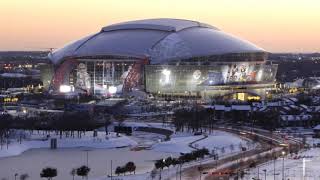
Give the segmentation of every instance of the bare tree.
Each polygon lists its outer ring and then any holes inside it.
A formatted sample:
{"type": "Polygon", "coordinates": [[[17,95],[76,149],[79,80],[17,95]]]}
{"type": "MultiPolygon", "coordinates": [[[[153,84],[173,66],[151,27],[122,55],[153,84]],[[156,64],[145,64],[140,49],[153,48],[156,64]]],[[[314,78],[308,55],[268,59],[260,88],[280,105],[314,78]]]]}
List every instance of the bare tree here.
{"type": "Polygon", "coordinates": [[[21,174],[19,179],[21,180],[25,180],[29,178],[29,176],[26,172],[25,174],[21,174]]]}
{"type": "Polygon", "coordinates": [[[73,179],[74,180],[74,178],[77,173],[77,169],[73,168],[70,173],[72,175],[73,179]]]}

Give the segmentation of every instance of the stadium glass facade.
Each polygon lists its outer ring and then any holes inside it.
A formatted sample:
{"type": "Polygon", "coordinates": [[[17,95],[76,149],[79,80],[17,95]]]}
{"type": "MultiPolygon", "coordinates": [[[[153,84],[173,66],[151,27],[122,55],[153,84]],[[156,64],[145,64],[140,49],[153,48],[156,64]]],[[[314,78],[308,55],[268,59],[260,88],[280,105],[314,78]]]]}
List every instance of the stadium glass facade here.
{"type": "Polygon", "coordinates": [[[166,94],[191,94],[198,93],[203,94],[204,90],[211,94],[218,90],[228,92],[232,89],[234,89],[238,86],[242,87],[246,86],[254,91],[257,85],[265,85],[274,83],[277,70],[277,65],[256,64],[244,63],[232,63],[234,64],[222,65],[147,65],[145,68],[145,75],[146,91],[151,93],[166,94]]]}
{"type": "Polygon", "coordinates": [[[71,85],[77,91],[85,91],[90,92],[94,94],[106,94],[111,86],[117,88],[117,90],[122,88],[122,85],[129,71],[133,64],[133,62],[129,60],[124,60],[120,62],[119,61],[115,61],[111,59],[78,59],[76,68],[72,70],[69,76],[69,82],[66,82],[66,84],[71,85]]]}

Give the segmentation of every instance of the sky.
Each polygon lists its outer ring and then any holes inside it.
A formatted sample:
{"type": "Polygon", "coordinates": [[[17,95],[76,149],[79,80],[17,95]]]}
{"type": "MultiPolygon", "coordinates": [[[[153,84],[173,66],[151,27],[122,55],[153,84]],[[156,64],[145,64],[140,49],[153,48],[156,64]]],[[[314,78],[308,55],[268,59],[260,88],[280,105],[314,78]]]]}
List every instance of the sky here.
{"type": "Polygon", "coordinates": [[[159,18],[174,18],[195,20],[213,25],[224,31],[232,34],[252,42],[270,52],[320,52],[320,0],[0,0],[0,51],[21,50],[48,50],[48,48],[59,48],[69,42],[99,31],[104,26],[120,22],[140,19],[159,18]]]}

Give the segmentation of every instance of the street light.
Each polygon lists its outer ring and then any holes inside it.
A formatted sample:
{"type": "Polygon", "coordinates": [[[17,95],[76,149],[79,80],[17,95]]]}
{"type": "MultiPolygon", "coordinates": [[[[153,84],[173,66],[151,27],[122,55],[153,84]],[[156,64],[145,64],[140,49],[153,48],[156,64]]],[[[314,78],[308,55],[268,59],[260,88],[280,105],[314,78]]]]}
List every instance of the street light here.
{"type": "Polygon", "coordinates": [[[282,165],[282,180],[284,180],[284,159],[286,152],[284,151],[282,151],[282,156],[283,160],[282,165]]]}
{"type": "Polygon", "coordinates": [[[179,175],[179,180],[181,180],[182,176],[182,162],[179,163],[179,169],[180,167],[179,172],[180,172],[179,175]]]}
{"type": "Polygon", "coordinates": [[[201,180],[202,168],[201,162],[200,160],[200,165],[198,167],[199,175],[199,179],[201,180]]]}
{"type": "MultiPolygon", "coordinates": [[[[162,176],[161,178],[162,168],[161,166],[160,171],[160,173],[159,180],[161,180],[162,176]]],[[[162,159],[163,163],[164,165],[165,163],[165,159],[162,159]]]]}
{"type": "Polygon", "coordinates": [[[276,156],[272,158],[274,158],[273,161],[274,165],[273,163],[274,166],[273,169],[274,167],[273,172],[274,180],[276,180],[275,168],[276,162],[276,157],[276,156]]]}
{"type": "MultiPolygon", "coordinates": [[[[92,151],[90,149],[86,149],[84,150],[86,153],[86,166],[89,167],[89,151],[92,151]]],[[[86,179],[88,179],[88,176],[86,176],[86,179]]]]}
{"type": "Polygon", "coordinates": [[[266,180],[266,171],[268,170],[264,169],[263,172],[264,170],[265,180],[266,180]]]}
{"type": "Polygon", "coordinates": [[[14,176],[15,180],[16,180],[16,179],[18,175],[18,173],[15,173],[14,176]]]}

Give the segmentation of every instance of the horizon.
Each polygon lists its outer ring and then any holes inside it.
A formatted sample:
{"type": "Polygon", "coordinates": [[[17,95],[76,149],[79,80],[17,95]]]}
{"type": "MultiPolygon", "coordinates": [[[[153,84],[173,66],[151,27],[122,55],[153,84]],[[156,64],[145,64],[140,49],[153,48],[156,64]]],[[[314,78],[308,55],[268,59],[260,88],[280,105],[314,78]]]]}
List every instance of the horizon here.
{"type": "MultiPolygon", "coordinates": [[[[310,52],[288,52],[290,51],[286,52],[273,52],[267,51],[267,53],[274,54],[319,54],[320,52],[320,51],[310,52]]],[[[5,51],[1,50],[0,49],[0,53],[11,52],[27,52],[25,53],[30,52],[48,52],[48,53],[51,51],[47,50],[3,50],[5,51]]],[[[54,50],[56,49],[58,48],[54,48],[54,50]]]]}
{"type": "Polygon", "coordinates": [[[288,0],[280,1],[272,0],[261,2],[257,2],[253,0],[233,1],[229,0],[225,1],[204,0],[187,2],[181,0],[171,1],[167,0],[150,2],[146,0],[134,1],[104,1],[94,0],[90,1],[78,0],[65,1],[61,0],[51,1],[32,0],[26,1],[12,0],[0,1],[0,9],[2,13],[0,17],[0,21],[2,25],[0,32],[0,51],[44,51],[50,48],[59,48],[71,42],[91,34],[98,32],[102,27],[117,23],[140,19],[165,18],[173,18],[194,20],[212,25],[226,32],[251,42],[264,49],[268,52],[279,53],[313,53],[320,52],[320,37],[317,32],[320,32],[320,25],[315,22],[320,22],[320,2],[315,0],[308,0],[304,1],[294,0],[288,0]]]}

